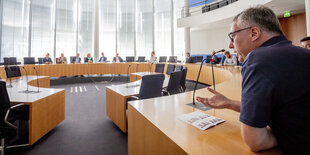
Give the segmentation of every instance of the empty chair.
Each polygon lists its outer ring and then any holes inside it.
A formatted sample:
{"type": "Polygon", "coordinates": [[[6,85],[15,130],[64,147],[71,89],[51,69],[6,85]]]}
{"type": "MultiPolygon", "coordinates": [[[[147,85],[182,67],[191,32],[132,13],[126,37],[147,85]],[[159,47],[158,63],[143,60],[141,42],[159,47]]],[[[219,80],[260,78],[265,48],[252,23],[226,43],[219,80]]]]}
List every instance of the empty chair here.
{"type": "Polygon", "coordinates": [[[202,62],[203,58],[203,56],[195,56],[194,61],[194,63],[198,62],[202,62]]]}
{"type": "Polygon", "coordinates": [[[43,59],[45,58],[38,58],[38,62],[39,64],[43,64],[43,59]]]}
{"type": "Polygon", "coordinates": [[[159,73],[163,73],[164,72],[164,68],[165,64],[156,64],[155,72],[159,73]]]}
{"type": "Polygon", "coordinates": [[[159,58],[159,62],[166,62],[167,60],[167,56],[160,56],[159,58]]]}
{"type": "Polygon", "coordinates": [[[177,56],[170,56],[168,62],[172,63],[176,63],[177,61],[177,56]]]}
{"type": "Polygon", "coordinates": [[[7,78],[20,77],[21,75],[21,74],[19,66],[6,66],[5,69],[5,73],[6,71],[7,78]]]}
{"type": "Polygon", "coordinates": [[[182,70],[182,77],[180,83],[182,93],[183,92],[185,92],[186,88],[186,81],[187,69],[185,66],[182,70]]]}
{"type": "Polygon", "coordinates": [[[146,75],[142,77],[142,79],[139,94],[137,99],[144,99],[157,97],[162,96],[162,92],[163,84],[165,78],[164,74],[153,74],[151,75],[146,75]]]}
{"type": "Polygon", "coordinates": [[[33,57],[24,57],[23,60],[24,58],[24,62],[25,66],[27,64],[35,64],[35,58],[33,57]]]}
{"type": "Polygon", "coordinates": [[[138,62],[145,62],[145,56],[139,56],[138,58],[138,62]]]}
{"type": "MultiPolygon", "coordinates": [[[[19,104],[12,106],[11,107],[9,97],[7,91],[6,84],[4,81],[0,81],[0,125],[1,133],[0,131],[1,144],[0,148],[1,150],[1,154],[4,154],[4,149],[7,148],[13,147],[15,146],[10,146],[12,143],[19,139],[19,126],[14,124],[13,123],[18,120],[24,120],[28,121],[29,119],[29,110],[28,106],[23,104],[19,104]]],[[[24,144],[22,145],[17,145],[20,146],[25,146],[29,144],[24,144]]]]}
{"type": "Polygon", "coordinates": [[[178,93],[182,92],[180,90],[180,84],[182,77],[182,71],[177,71],[172,73],[171,72],[169,82],[167,88],[166,87],[163,91],[164,95],[169,95],[178,93]]]}
{"type": "Polygon", "coordinates": [[[17,62],[16,57],[5,57],[3,58],[4,62],[4,65],[17,65],[17,62]]]}
{"type": "Polygon", "coordinates": [[[183,66],[179,65],[177,65],[175,69],[175,71],[181,71],[183,68],[183,66]]]}
{"type": "Polygon", "coordinates": [[[134,62],[134,56],[127,56],[126,58],[126,62],[134,62]]]}
{"type": "Polygon", "coordinates": [[[170,75],[173,71],[174,73],[175,65],[174,64],[168,64],[166,74],[170,75]]]}

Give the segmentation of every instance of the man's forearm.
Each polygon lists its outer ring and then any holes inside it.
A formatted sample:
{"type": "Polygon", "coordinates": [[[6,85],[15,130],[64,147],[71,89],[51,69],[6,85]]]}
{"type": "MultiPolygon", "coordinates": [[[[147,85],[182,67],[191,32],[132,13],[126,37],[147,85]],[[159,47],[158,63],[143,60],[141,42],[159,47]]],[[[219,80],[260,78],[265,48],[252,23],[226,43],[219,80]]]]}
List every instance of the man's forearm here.
{"type": "Polygon", "coordinates": [[[241,102],[240,101],[230,100],[228,104],[229,106],[227,108],[235,111],[240,112],[240,108],[241,102]]]}

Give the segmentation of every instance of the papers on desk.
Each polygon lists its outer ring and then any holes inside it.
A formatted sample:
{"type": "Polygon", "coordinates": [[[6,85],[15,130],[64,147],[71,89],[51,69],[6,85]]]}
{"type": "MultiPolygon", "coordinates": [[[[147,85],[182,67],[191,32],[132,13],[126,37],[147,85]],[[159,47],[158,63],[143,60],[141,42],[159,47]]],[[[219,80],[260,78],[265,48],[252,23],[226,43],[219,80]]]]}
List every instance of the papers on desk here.
{"type": "Polygon", "coordinates": [[[205,130],[209,128],[225,121],[225,120],[209,115],[199,111],[196,111],[191,113],[185,114],[183,114],[177,117],[179,119],[186,122],[187,123],[198,128],[202,130],[205,130]]]}

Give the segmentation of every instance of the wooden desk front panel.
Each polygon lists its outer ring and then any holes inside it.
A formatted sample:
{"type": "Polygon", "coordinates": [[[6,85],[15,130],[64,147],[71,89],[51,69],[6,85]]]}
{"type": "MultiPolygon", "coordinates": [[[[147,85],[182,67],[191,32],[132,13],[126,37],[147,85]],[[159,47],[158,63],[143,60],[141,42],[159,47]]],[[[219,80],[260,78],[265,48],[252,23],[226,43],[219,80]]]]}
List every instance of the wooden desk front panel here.
{"type": "Polygon", "coordinates": [[[63,90],[59,92],[42,99],[32,103],[29,103],[30,109],[30,115],[29,144],[31,145],[37,141],[46,134],[54,128],[65,119],[65,90],[63,90]]]}

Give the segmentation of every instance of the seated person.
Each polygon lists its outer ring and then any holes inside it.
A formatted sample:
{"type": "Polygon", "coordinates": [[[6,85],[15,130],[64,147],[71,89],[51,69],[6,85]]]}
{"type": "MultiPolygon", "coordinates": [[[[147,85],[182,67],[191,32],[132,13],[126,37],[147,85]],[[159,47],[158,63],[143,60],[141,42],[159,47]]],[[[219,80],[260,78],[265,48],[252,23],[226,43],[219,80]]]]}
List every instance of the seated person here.
{"type": "Polygon", "coordinates": [[[93,63],[93,58],[92,58],[90,53],[88,53],[84,63],[93,63]]]}
{"type": "Polygon", "coordinates": [[[80,54],[78,53],[77,52],[76,57],[73,58],[72,63],[79,64],[77,63],[81,63],[81,61],[80,54]]]}
{"type": "Polygon", "coordinates": [[[223,65],[228,66],[237,65],[237,60],[235,56],[231,55],[229,51],[226,51],[225,53],[225,57],[226,57],[224,62],[223,65]]]}
{"type": "Polygon", "coordinates": [[[120,57],[119,56],[118,52],[117,54],[116,52],[116,57],[113,58],[113,62],[123,62],[123,59],[120,57]]]}
{"type": "Polygon", "coordinates": [[[61,56],[58,58],[57,63],[58,64],[67,64],[67,60],[65,56],[64,57],[64,53],[61,53],[61,56]]]}
{"type": "Polygon", "coordinates": [[[189,63],[193,63],[194,62],[193,57],[192,59],[189,52],[187,52],[186,55],[186,61],[184,62],[189,63]]]}
{"type": "Polygon", "coordinates": [[[47,53],[45,57],[46,58],[42,58],[44,59],[42,60],[44,64],[52,64],[52,61],[50,57],[48,56],[51,54],[47,53]]]}
{"type": "Polygon", "coordinates": [[[214,62],[212,63],[216,64],[220,63],[220,60],[216,55],[214,50],[212,53],[212,61],[210,62],[214,62]]]}
{"type": "Polygon", "coordinates": [[[149,62],[151,63],[155,63],[157,58],[155,55],[155,52],[153,51],[152,50],[151,55],[149,62]]]}
{"type": "Polygon", "coordinates": [[[310,37],[306,37],[302,39],[301,38],[300,42],[303,48],[305,48],[310,50],[310,37]]]}
{"type": "Polygon", "coordinates": [[[102,55],[99,60],[98,62],[107,62],[107,57],[104,56],[104,52],[102,52],[101,55],[102,55]]]}

